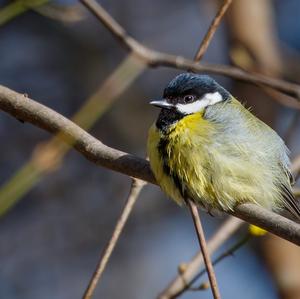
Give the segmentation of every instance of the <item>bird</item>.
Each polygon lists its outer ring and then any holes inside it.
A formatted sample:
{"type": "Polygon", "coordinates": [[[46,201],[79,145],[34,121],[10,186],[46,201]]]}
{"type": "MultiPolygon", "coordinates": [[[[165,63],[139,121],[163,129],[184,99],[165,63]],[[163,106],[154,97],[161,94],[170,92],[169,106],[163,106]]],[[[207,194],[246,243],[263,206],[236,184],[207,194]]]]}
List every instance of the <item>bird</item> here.
{"type": "Polygon", "coordinates": [[[289,150],[278,134],[266,124],[260,120],[248,109],[210,76],[187,72],[178,75],[170,81],[164,90],[162,99],[152,101],[149,103],[161,109],[157,119],[149,129],[147,145],[147,149],[151,169],[158,184],[167,195],[180,205],[185,204],[188,198],[208,212],[215,211],[228,212],[233,211],[237,205],[244,203],[253,203],[272,211],[279,212],[286,209],[300,220],[300,210],[292,191],[293,177],[290,170],[289,150]]]}

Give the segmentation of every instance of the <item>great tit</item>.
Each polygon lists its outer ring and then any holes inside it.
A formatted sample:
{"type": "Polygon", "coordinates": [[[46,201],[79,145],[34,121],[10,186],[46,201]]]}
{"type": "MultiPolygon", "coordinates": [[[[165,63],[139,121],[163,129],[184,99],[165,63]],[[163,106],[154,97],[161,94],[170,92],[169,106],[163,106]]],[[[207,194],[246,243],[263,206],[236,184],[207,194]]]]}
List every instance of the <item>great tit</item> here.
{"type": "Polygon", "coordinates": [[[181,205],[188,198],[209,211],[216,210],[227,211],[232,210],[240,203],[250,202],[275,211],[285,208],[295,216],[300,219],[300,210],[291,190],[292,179],[288,150],[283,141],[274,130],[257,118],[225,89],[209,76],[190,73],[183,73],[174,78],[166,87],[163,94],[163,99],[150,102],[161,109],[158,118],[149,130],[148,143],[147,147],[151,168],[158,183],[164,192],[181,205]]]}

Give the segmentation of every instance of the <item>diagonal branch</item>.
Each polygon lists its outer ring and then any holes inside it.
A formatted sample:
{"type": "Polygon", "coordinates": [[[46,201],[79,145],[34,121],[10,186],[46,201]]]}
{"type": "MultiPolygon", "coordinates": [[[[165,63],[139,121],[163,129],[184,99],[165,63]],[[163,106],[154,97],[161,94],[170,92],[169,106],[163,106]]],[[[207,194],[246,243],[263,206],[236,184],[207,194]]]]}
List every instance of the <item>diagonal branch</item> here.
{"type": "MultiPolygon", "coordinates": [[[[235,252],[243,246],[248,243],[252,236],[248,233],[241,239],[224,252],[217,257],[213,262],[213,266],[215,266],[221,262],[221,261],[230,256],[233,256],[235,252]]],[[[200,278],[206,273],[206,269],[203,269],[192,279],[190,283],[188,283],[184,289],[179,293],[173,296],[174,299],[180,296],[183,292],[187,290],[194,291],[198,291],[203,289],[203,285],[204,286],[208,284],[206,282],[202,283],[197,287],[193,287],[192,285],[200,278]]]]}
{"type": "Polygon", "coordinates": [[[162,66],[175,68],[183,70],[191,70],[195,72],[203,72],[227,76],[239,80],[254,84],[261,84],[278,90],[294,97],[300,100],[300,86],[296,84],[273,78],[259,74],[254,74],[248,73],[238,68],[224,65],[208,64],[200,64],[184,57],[172,55],[156,51],[146,47],[129,35],[127,33],[124,28],[119,25],[107,12],[103,7],[94,0],[80,0],[96,17],[116,38],[125,48],[131,51],[148,66],[153,67],[162,66]]]}
{"type": "MultiPolygon", "coordinates": [[[[89,160],[98,165],[151,183],[156,184],[155,180],[149,166],[149,162],[144,159],[135,156],[107,146],[95,138],[71,121],[53,110],[28,98],[23,95],[9,89],[0,85],[0,109],[6,112],[16,118],[33,124],[51,133],[61,133],[61,138],[68,143],[89,160]]],[[[248,222],[258,226],[285,239],[300,246],[300,225],[288,219],[253,204],[240,204],[232,214],[248,222]]]]}
{"type": "Polygon", "coordinates": [[[221,21],[227,10],[232,2],[232,0],[224,0],[222,5],[217,13],[210,26],[209,29],[206,34],[200,45],[194,58],[195,61],[197,62],[201,60],[207,49],[221,21]]]}
{"type": "MultiPolygon", "coordinates": [[[[186,264],[183,271],[175,277],[161,293],[158,297],[158,299],[169,299],[182,292],[186,286],[194,277],[198,273],[199,269],[203,264],[203,256],[200,250],[190,262],[186,264]]],[[[229,217],[220,227],[217,231],[208,241],[208,251],[211,256],[230,236],[234,234],[237,230],[243,223],[242,221],[234,217],[229,217]]]]}
{"type": "Polygon", "coordinates": [[[196,205],[191,199],[187,199],[187,203],[189,207],[193,220],[198,239],[203,258],[208,275],[211,288],[214,299],[221,299],[221,297],[217,282],[216,277],[214,270],[208,250],[206,241],[205,236],[201,222],[200,216],[196,205]]]}
{"type": "MultiPolygon", "coordinates": [[[[206,270],[208,275],[211,288],[212,294],[215,299],[221,298],[220,292],[218,287],[217,280],[213,266],[210,255],[208,251],[208,247],[205,236],[201,221],[200,215],[198,211],[197,207],[193,201],[188,198],[187,200],[187,204],[190,210],[194,224],[198,239],[204,262],[206,270]]],[[[232,0],[224,0],[223,4],[212,22],[204,38],[201,43],[194,59],[195,62],[200,62],[208,47],[211,41],[213,36],[219,25],[221,20],[230,4],[231,4],[232,0]]]]}
{"type": "Polygon", "coordinates": [[[116,225],[112,235],[104,250],[101,255],[101,257],[98,263],[95,271],[92,276],[88,286],[83,296],[83,299],[91,299],[93,294],[100,279],[103,273],[111,255],[120,236],[126,223],[134,205],[145,183],[144,181],[133,179],[132,182],[130,191],[125,205],[116,225]]]}

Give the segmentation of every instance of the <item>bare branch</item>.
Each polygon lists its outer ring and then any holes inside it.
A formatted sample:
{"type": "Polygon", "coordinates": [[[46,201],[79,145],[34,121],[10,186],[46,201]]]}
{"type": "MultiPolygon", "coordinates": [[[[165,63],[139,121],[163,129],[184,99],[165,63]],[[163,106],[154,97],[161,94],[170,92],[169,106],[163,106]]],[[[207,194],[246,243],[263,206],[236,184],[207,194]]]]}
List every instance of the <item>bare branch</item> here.
{"type": "MultiPolygon", "coordinates": [[[[190,210],[197,235],[206,270],[208,274],[209,280],[210,285],[213,297],[217,299],[221,297],[215,273],[208,250],[206,240],[199,213],[197,207],[193,201],[188,198],[187,200],[187,204],[190,210]]],[[[217,28],[220,23],[222,17],[220,15],[220,11],[224,11],[221,15],[225,15],[224,14],[226,10],[222,9],[226,5],[226,1],[230,3],[233,0],[225,0],[221,9],[215,18],[201,43],[199,48],[194,59],[195,62],[199,62],[206,51],[217,28]]]]}
{"type": "MultiPolygon", "coordinates": [[[[248,233],[242,239],[238,241],[228,249],[224,252],[219,255],[213,262],[213,266],[215,266],[219,263],[226,258],[230,256],[233,256],[235,252],[243,246],[251,239],[252,235],[248,233]]],[[[203,269],[192,279],[190,283],[186,284],[185,288],[181,291],[175,295],[172,296],[172,298],[176,298],[180,296],[183,292],[187,290],[198,291],[203,289],[203,286],[206,286],[208,283],[205,282],[200,284],[198,287],[192,287],[193,284],[207,272],[206,269],[203,269]]]]}
{"type": "MultiPolygon", "coordinates": [[[[89,160],[96,164],[115,171],[155,184],[155,180],[149,166],[149,162],[144,159],[135,156],[112,148],[105,145],[68,119],[51,109],[7,88],[0,85],[0,108],[14,117],[33,124],[52,133],[60,133],[63,139],[89,160]]],[[[240,204],[232,214],[248,222],[259,226],[264,229],[296,244],[300,246],[300,225],[288,219],[253,204],[240,204]]]]}
{"type": "Polygon", "coordinates": [[[224,0],[222,5],[217,13],[210,26],[205,36],[200,45],[194,58],[195,61],[197,62],[201,60],[207,49],[221,21],[227,10],[232,2],[232,0],[224,0]]]}
{"type": "Polygon", "coordinates": [[[92,298],[92,296],[99,281],[103,273],[111,255],[121,234],[129,216],[136,201],[145,183],[144,181],[133,179],[130,191],[128,196],[127,201],[119,218],[116,225],[112,235],[101,255],[101,257],[98,263],[95,271],[83,296],[83,299],[88,299],[92,298]]]}
{"type": "MultiPolygon", "coordinates": [[[[184,270],[172,280],[169,284],[161,293],[158,297],[158,299],[168,299],[182,292],[187,284],[191,281],[198,272],[200,268],[203,263],[203,256],[201,252],[198,252],[195,256],[189,263],[185,265],[184,270]]],[[[217,231],[208,242],[208,250],[210,255],[212,255],[230,236],[236,232],[236,231],[243,223],[242,221],[233,217],[229,217],[220,227],[217,231]]]]}
{"type": "MultiPolygon", "coordinates": [[[[221,298],[221,297],[217,281],[212,262],[211,261],[210,255],[208,251],[207,244],[205,236],[201,222],[200,215],[197,208],[195,204],[191,199],[187,199],[187,204],[190,210],[195,228],[197,235],[201,251],[205,265],[206,270],[208,274],[210,284],[213,297],[216,299],[221,298]]],[[[212,22],[210,27],[201,43],[194,59],[195,62],[200,62],[208,47],[216,30],[218,27],[222,18],[230,4],[233,0],[224,0],[223,4],[221,8],[212,22]]]]}
{"type": "Polygon", "coordinates": [[[258,226],[267,230],[268,231],[294,243],[300,246],[299,238],[300,236],[300,225],[297,223],[279,215],[272,212],[268,210],[260,208],[260,207],[253,204],[246,203],[238,206],[235,209],[231,214],[250,223],[258,226]],[[266,228],[272,226],[276,223],[276,230],[266,228]]]}
{"type": "Polygon", "coordinates": [[[262,84],[271,87],[294,97],[300,100],[300,86],[289,82],[259,74],[254,74],[248,73],[238,68],[224,65],[206,64],[200,64],[184,57],[172,55],[156,51],[146,47],[132,37],[105,11],[103,7],[94,0],[80,0],[97,18],[118,40],[122,44],[128,49],[132,51],[136,56],[149,66],[153,67],[160,66],[170,67],[185,70],[191,70],[195,72],[203,72],[227,76],[239,80],[254,84],[262,84]]]}
{"type": "Polygon", "coordinates": [[[214,299],[219,299],[221,298],[214,269],[211,261],[206,242],[205,236],[201,222],[201,221],[197,207],[193,201],[189,199],[187,201],[193,220],[199,243],[203,257],[205,265],[208,275],[212,292],[214,299]]]}
{"type": "Polygon", "coordinates": [[[84,155],[87,159],[97,164],[115,171],[153,183],[156,183],[149,166],[149,162],[143,159],[127,153],[108,147],[71,121],[53,110],[25,96],[0,85],[0,108],[18,119],[31,123],[51,133],[60,133],[61,137],[66,142],[74,147],[78,151],[84,155]]]}

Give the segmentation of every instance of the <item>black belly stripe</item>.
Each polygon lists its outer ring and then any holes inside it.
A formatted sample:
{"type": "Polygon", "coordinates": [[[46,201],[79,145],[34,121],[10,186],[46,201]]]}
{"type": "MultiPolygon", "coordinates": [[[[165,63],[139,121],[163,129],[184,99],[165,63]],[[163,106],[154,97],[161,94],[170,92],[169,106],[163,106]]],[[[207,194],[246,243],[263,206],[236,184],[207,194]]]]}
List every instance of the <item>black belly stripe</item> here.
{"type": "Polygon", "coordinates": [[[167,148],[169,144],[168,136],[165,137],[167,138],[161,138],[159,143],[158,146],[158,150],[161,156],[163,163],[163,170],[165,174],[171,177],[175,185],[179,191],[181,195],[185,200],[186,196],[186,193],[184,189],[181,181],[176,173],[175,173],[170,169],[168,156],[167,152],[167,148]]]}

